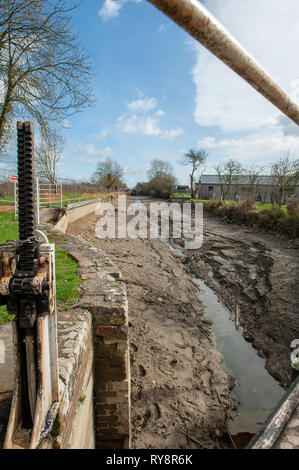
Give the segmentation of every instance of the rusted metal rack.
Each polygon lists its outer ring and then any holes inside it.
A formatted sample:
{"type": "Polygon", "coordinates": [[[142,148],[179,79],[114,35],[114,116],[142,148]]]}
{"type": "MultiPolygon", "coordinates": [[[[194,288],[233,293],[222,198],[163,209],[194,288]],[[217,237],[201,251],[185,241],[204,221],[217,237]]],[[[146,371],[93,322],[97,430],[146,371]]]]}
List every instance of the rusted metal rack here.
{"type": "Polygon", "coordinates": [[[55,287],[55,260],[54,245],[49,243],[45,234],[36,230],[35,221],[34,181],[33,177],[34,157],[34,147],[33,124],[28,121],[21,121],[17,123],[18,133],[18,184],[19,220],[19,240],[14,242],[10,241],[0,246],[0,304],[5,304],[9,313],[15,315],[13,328],[15,349],[15,382],[11,409],[4,447],[13,448],[18,440],[22,439],[25,447],[36,448],[43,442],[50,429],[57,411],[59,398],[58,389],[58,377],[55,287]]]}

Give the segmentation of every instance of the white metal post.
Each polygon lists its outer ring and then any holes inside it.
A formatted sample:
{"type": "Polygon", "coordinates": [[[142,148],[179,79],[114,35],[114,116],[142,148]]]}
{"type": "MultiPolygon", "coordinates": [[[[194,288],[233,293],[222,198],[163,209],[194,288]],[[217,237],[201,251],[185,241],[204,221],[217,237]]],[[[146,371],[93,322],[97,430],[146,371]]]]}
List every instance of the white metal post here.
{"type": "Polygon", "coordinates": [[[15,218],[17,217],[17,213],[18,209],[17,204],[17,189],[16,184],[17,186],[17,181],[14,181],[14,202],[15,214],[15,218]]]}
{"type": "Polygon", "coordinates": [[[63,199],[62,188],[62,183],[60,183],[60,206],[62,209],[63,205],[63,201],[62,203],[63,199]]]}

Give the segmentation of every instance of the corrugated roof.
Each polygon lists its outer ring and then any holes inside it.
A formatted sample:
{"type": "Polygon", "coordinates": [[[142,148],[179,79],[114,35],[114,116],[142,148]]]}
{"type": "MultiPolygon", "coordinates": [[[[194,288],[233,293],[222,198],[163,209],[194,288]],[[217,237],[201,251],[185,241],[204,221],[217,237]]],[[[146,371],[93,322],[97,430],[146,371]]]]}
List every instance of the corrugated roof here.
{"type": "MultiPolygon", "coordinates": [[[[201,183],[204,184],[220,184],[220,180],[218,175],[202,175],[201,179],[201,183]]],[[[273,177],[268,175],[262,175],[257,178],[256,183],[256,184],[263,185],[269,185],[274,182],[273,181],[273,177]]],[[[233,180],[233,184],[245,184],[243,185],[249,184],[250,178],[249,180],[249,176],[245,175],[237,175],[239,176],[234,176],[233,180]]],[[[223,182],[225,185],[225,177],[228,175],[222,175],[223,177],[223,182]]]]}

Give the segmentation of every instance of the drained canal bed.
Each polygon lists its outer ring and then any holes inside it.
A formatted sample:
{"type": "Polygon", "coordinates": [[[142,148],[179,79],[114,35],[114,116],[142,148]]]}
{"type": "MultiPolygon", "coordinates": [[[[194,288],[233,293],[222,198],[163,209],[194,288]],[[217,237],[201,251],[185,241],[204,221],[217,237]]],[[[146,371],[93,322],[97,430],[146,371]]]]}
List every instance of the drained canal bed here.
{"type": "MultiPolygon", "coordinates": [[[[217,264],[209,263],[208,250],[224,249],[223,234],[214,242],[212,226],[201,250],[181,250],[180,257],[174,255],[175,249],[160,239],[129,239],[101,240],[94,236],[97,217],[92,216],[71,226],[72,233],[79,234],[109,254],[114,263],[120,266],[127,288],[130,314],[131,384],[132,448],[222,448],[233,447],[227,432],[227,425],[237,447],[244,447],[285,391],[277,385],[288,365],[288,350],[284,361],[280,346],[283,339],[286,350],[290,339],[285,337],[288,332],[293,337],[287,322],[287,315],[274,315],[272,305],[283,311],[275,295],[277,291],[273,276],[277,271],[282,272],[281,265],[276,261],[279,254],[273,248],[268,252],[262,243],[247,238],[252,235],[244,234],[244,242],[240,241],[240,233],[236,234],[237,241],[231,240],[233,236],[229,230],[227,235],[223,227],[226,251],[223,256],[232,256],[226,263],[238,264],[234,278],[229,272],[230,286],[237,279],[239,288],[231,292],[217,271],[217,264]],[[263,279],[268,290],[272,287],[271,302],[266,304],[262,296],[257,305],[254,299],[244,307],[244,297],[249,291],[251,277],[255,279],[260,291],[263,279]],[[236,301],[240,308],[240,322],[245,329],[235,330],[234,315],[236,301]],[[267,257],[273,259],[265,275],[261,262],[267,257]],[[248,317],[258,330],[248,334],[248,317]],[[243,270],[237,269],[241,262],[248,263],[245,277],[243,270]],[[214,330],[219,321],[220,335],[214,330]],[[214,294],[214,305],[210,294],[206,300],[206,293],[214,294]],[[213,269],[214,278],[210,278],[208,272],[213,269]],[[251,251],[255,255],[247,261],[251,251]],[[266,347],[259,347],[265,339],[266,347]],[[274,336],[278,330],[281,336],[274,336]],[[204,281],[211,289],[210,293],[204,281]],[[215,318],[215,312],[221,316],[215,318]]],[[[184,240],[170,242],[180,249],[184,240]]],[[[293,311],[290,303],[286,313],[293,311]]]]}
{"type": "MultiPolygon", "coordinates": [[[[237,329],[232,314],[210,287],[206,285],[204,281],[195,276],[182,264],[186,270],[191,276],[194,283],[199,289],[198,295],[205,308],[205,315],[211,322],[211,329],[214,334],[214,341],[216,349],[222,354],[224,370],[235,378],[235,386],[231,394],[234,410],[230,412],[232,419],[229,420],[228,428],[236,443],[243,437],[248,441],[257,431],[260,425],[264,422],[271,411],[277,404],[285,392],[265,369],[265,360],[257,355],[251,344],[247,342],[242,335],[243,330],[241,326],[237,329]]],[[[181,249],[174,247],[166,240],[162,239],[177,256],[184,257],[184,253],[181,249]]]]}

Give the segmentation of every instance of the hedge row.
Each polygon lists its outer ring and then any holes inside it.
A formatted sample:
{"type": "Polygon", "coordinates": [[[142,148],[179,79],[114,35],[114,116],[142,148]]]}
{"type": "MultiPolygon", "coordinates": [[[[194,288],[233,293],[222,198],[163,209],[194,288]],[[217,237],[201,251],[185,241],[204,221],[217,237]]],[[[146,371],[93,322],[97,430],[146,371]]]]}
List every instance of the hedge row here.
{"type": "Polygon", "coordinates": [[[225,221],[248,226],[254,226],[265,230],[272,231],[287,235],[292,238],[297,238],[299,235],[299,202],[297,201],[289,200],[286,206],[286,211],[277,206],[272,206],[259,209],[254,201],[248,199],[242,202],[233,204],[227,204],[220,200],[214,200],[203,202],[204,208],[205,211],[220,218],[225,221]]]}

